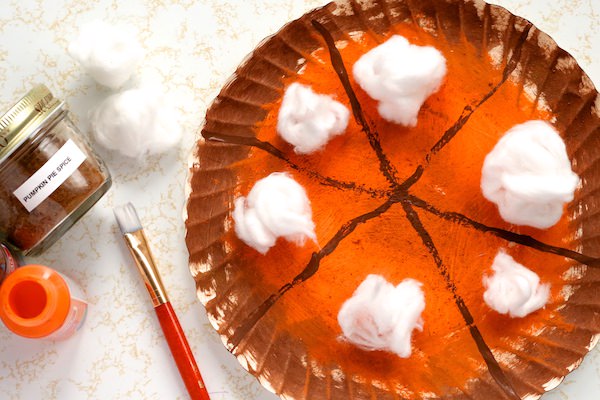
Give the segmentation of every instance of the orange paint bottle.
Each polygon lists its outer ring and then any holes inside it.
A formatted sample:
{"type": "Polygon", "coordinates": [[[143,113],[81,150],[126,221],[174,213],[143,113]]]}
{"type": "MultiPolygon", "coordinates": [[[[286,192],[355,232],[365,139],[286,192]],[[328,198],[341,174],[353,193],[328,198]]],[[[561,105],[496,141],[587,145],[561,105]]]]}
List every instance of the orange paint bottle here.
{"type": "Polygon", "coordinates": [[[53,340],[61,340],[72,336],[83,324],[87,311],[87,303],[83,298],[81,289],[67,277],[48,267],[40,265],[27,265],[17,269],[7,277],[0,288],[0,318],[9,330],[20,336],[31,338],[41,338],[53,340]]]}

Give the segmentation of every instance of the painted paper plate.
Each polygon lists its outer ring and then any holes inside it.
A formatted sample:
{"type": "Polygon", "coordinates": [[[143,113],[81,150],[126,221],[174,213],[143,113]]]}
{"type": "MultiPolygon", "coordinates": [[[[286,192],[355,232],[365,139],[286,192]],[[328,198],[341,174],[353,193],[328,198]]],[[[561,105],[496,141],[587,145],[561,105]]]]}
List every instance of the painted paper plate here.
{"type": "Polygon", "coordinates": [[[598,92],[574,59],[550,38],[526,20],[479,0],[369,0],[333,2],[292,22],[262,43],[237,70],[209,109],[190,166],[187,197],[186,241],[190,256],[190,268],[210,320],[226,346],[265,387],[287,399],[534,399],[558,385],[597,342],[600,329],[600,205],[597,194],[600,186],[598,92]],[[495,206],[480,195],[482,160],[508,128],[531,119],[543,119],[555,126],[564,139],[571,162],[582,183],[559,223],[546,231],[511,225],[501,219],[495,206]],[[435,46],[447,59],[448,73],[444,84],[421,108],[417,127],[405,128],[380,119],[376,104],[352,79],[352,65],[363,54],[395,34],[404,36],[414,44],[435,46]],[[413,332],[411,357],[403,358],[383,351],[364,351],[343,340],[336,316],[341,305],[368,275],[376,273],[395,284],[409,277],[422,282],[426,301],[423,330],[413,332]],[[318,241],[300,246],[281,240],[264,256],[236,238],[232,213],[235,198],[246,196],[256,181],[273,172],[287,172],[308,191],[318,241]],[[316,153],[300,155],[276,133],[277,115],[285,88],[295,81],[332,96],[353,111],[348,129],[316,153]],[[535,272],[552,288],[547,306],[521,319],[495,313],[484,302],[482,280],[498,251],[504,251],[535,272]]]}

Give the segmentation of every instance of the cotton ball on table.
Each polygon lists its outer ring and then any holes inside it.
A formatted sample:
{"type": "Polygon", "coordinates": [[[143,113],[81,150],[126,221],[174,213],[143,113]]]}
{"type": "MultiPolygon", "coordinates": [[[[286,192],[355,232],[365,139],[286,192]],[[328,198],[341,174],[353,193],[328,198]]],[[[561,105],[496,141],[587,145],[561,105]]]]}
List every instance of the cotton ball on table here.
{"type": "Polygon", "coordinates": [[[446,74],[446,60],[438,50],[429,46],[417,46],[409,43],[407,39],[401,36],[395,35],[383,43],[360,57],[353,67],[353,74],[356,81],[369,96],[379,101],[378,108],[379,113],[385,119],[405,126],[416,127],[419,110],[427,98],[438,90],[446,74]]]}
{"type": "Polygon", "coordinates": [[[173,147],[179,143],[182,133],[179,123],[180,116],[174,106],[165,95],[155,88],[138,88],[124,91],[110,96],[103,101],[90,115],[92,132],[97,142],[108,149],[115,150],[128,157],[139,157],[149,154],[155,154],[163,152],[173,147]]]}
{"type": "Polygon", "coordinates": [[[494,273],[491,277],[485,276],[483,282],[486,289],[484,293],[484,300],[489,307],[502,314],[508,314],[512,317],[523,317],[545,306],[548,300],[550,292],[550,284],[541,284],[538,275],[517,262],[509,255],[501,250],[496,256],[493,262],[492,268],[494,273]]]}
{"type": "Polygon", "coordinates": [[[277,238],[282,237],[299,245],[303,245],[307,238],[316,242],[315,226],[312,220],[312,213],[309,200],[303,187],[287,174],[275,172],[256,182],[246,198],[240,197],[236,199],[234,205],[233,218],[235,225],[235,231],[238,237],[247,244],[263,254],[267,253],[270,248],[275,245],[277,238]]]}
{"type": "Polygon", "coordinates": [[[144,55],[142,48],[133,34],[123,29],[109,25],[101,21],[94,21],[84,25],[81,29],[78,37],[70,43],[68,51],[97,82],[112,89],[117,89],[127,81],[144,55]]]}
{"type": "Polygon", "coordinates": [[[482,168],[481,187],[484,197],[496,204],[503,219],[512,224],[532,226],[536,228],[545,229],[554,225],[561,219],[564,204],[573,200],[575,190],[579,182],[579,177],[572,171],[565,145],[559,135],[549,123],[535,119],[513,127],[500,139],[494,148],[486,157],[482,168]]]}
{"type": "Polygon", "coordinates": [[[421,283],[412,279],[406,279],[396,286],[388,282],[381,276],[371,274],[358,287],[352,296],[342,306],[338,314],[338,322],[346,340],[365,350],[382,350],[392,352],[403,358],[408,358],[411,354],[411,337],[414,329],[422,330],[423,324],[421,314],[425,307],[425,299],[421,287],[421,283]]]}
{"type": "Polygon", "coordinates": [[[296,153],[303,154],[311,153],[323,147],[331,138],[344,132],[348,124],[349,116],[349,111],[344,105],[325,95],[315,93],[310,87],[293,82],[286,90],[278,115],[277,130],[284,140],[293,145],[296,153]]]}

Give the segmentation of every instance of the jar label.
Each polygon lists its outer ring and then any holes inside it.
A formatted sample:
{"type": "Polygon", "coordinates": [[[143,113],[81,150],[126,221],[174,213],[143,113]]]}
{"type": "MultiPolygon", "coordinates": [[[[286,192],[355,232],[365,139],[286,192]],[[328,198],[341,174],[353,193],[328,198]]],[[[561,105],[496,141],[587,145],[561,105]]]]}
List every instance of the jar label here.
{"type": "Polygon", "coordinates": [[[81,151],[73,141],[69,139],[47,162],[17,189],[13,193],[30,213],[48,197],[67,179],[73,174],[86,158],[85,154],[81,151]]]}
{"type": "Polygon", "coordinates": [[[88,305],[87,301],[84,300],[85,296],[80,286],[68,277],[59,273],[61,277],[66,283],[69,289],[70,297],[70,307],[68,313],[62,326],[47,337],[45,339],[54,340],[64,340],[70,337],[80,329],[84,323],[87,315],[88,305]]]}
{"type": "Polygon", "coordinates": [[[46,339],[59,341],[67,339],[77,332],[82,326],[86,318],[88,305],[86,301],[73,297],[71,299],[71,306],[67,316],[62,326],[51,334],[46,337],[46,339]]]}

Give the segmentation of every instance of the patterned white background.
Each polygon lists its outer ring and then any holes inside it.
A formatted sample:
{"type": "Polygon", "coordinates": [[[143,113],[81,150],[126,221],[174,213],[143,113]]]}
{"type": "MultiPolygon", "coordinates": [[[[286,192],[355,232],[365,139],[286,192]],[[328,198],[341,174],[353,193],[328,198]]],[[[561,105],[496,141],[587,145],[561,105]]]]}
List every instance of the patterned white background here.
{"type": "MultiPolygon", "coordinates": [[[[187,396],[165,343],[143,286],[120,239],[112,212],[113,207],[131,200],[135,203],[152,245],[166,285],[214,400],[276,399],[244,371],[224,348],[206,318],[203,308],[195,296],[194,285],[188,270],[182,215],[187,159],[207,107],[238,64],[264,37],[273,33],[285,23],[324,3],[317,0],[189,0],[185,1],[157,0],[55,0],[4,0],[0,10],[0,109],[5,109],[36,83],[44,83],[68,104],[76,121],[85,133],[89,132],[88,110],[111,92],[94,84],[66,53],[66,46],[83,22],[98,19],[135,28],[147,52],[135,76],[149,76],[165,85],[170,93],[177,95],[185,135],[180,148],[168,154],[134,162],[98,149],[113,173],[114,187],[75,227],[44,255],[31,260],[45,263],[76,279],[84,289],[90,302],[88,318],[81,332],[68,341],[53,343],[18,338],[0,326],[0,399],[183,399],[187,396]]],[[[600,54],[600,3],[596,0],[494,0],[517,14],[527,18],[555,38],[559,45],[572,53],[595,83],[600,87],[600,60],[593,56],[600,54]]],[[[568,377],[558,389],[545,396],[545,400],[594,400],[600,392],[600,350],[596,349],[587,356],[582,366],[568,377]]]]}

